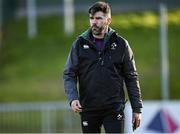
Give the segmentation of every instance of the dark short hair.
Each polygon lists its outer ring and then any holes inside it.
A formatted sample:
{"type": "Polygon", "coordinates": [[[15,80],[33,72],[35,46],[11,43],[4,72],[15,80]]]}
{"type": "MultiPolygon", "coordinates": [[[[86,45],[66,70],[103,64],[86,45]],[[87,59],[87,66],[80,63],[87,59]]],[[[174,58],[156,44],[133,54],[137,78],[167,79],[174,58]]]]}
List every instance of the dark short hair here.
{"type": "Polygon", "coordinates": [[[88,13],[93,15],[97,12],[100,11],[107,15],[109,14],[111,17],[111,7],[109,3],[100,1],[95,3],[91,6],[90,7],[88,12],[90,12],[88,13]]]}

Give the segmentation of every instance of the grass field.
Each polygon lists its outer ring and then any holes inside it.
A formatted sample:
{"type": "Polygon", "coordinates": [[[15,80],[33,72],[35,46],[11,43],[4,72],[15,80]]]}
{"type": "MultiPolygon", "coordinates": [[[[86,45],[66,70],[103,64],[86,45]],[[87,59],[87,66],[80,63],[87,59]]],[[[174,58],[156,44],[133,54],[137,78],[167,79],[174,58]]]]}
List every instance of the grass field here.
{"type": "MultiPolygon", "coordinates": [[[[63,18],[58,16],[44,17],[38,17],[38,33],[37,37],[31,40],[27,38],[26,22],[25,18],[14,20],[8,23],[6,27],[4,45],[1,49],[0,58],[0,102],[39,101],[54,101],[67,99],[66,98],[64,93],[62,75],[63,69],[71,44],[76,37],[88,27],[88,15],[82,14],[76,15],[75,33],[71,36],[66,36],[64,33],[63,22],[63,18]]],[[[116,29],[119,34],[126,38],[133,49],[140,78],[143,99],[161,99],[160,69],[159,31],[159,23],[158,14],[154,12],[146,12],[142,13],[135,13],[113,14],[113,21],[111,25],[112,28],[116,29]]],[[[180,34],[180,10],[173,10],[168,12],[168,37],[170,76],[170,99],[180,99],[179,91],[180,85],[180,75],[178,67],[180,66],[180,56],[178,52],[180,48],[179,44],[180,40],[179,36],[180,34]]]]}

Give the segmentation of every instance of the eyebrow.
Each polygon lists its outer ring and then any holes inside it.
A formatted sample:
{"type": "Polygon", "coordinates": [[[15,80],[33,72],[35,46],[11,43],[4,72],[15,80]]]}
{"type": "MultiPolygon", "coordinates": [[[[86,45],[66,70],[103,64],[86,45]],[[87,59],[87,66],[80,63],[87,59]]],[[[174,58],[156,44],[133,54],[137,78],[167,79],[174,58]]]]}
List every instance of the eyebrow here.
{"type": "Polygon", "coordinates": [[[106,17],[104,16],[99,16],[93,17],[95,16],[89,16],[90,19],[96,18],[97,19],[102,19],[106,17]]]}

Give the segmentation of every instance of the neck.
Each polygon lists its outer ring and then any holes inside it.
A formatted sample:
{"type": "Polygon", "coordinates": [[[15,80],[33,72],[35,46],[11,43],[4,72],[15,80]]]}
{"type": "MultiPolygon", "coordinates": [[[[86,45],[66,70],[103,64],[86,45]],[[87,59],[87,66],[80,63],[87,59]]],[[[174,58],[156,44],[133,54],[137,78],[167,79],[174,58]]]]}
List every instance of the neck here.
{"type": "Polygon", "coordinates": [[[104,34],[98,35],[94,35],[93,33],[93,37],[99,39],[103,39],[104,38],[104,34]]]}

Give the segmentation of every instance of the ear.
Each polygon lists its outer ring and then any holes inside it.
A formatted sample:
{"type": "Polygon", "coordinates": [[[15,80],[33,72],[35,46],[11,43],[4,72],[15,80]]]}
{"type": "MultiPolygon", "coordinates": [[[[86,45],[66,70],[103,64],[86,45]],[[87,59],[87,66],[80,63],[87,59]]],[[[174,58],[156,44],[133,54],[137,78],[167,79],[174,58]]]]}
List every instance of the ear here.
{"type": "Polygon", "coordinates": [[[107,24],[110,25],[112,20],[111,18],[107,18],[107,24]]]}

